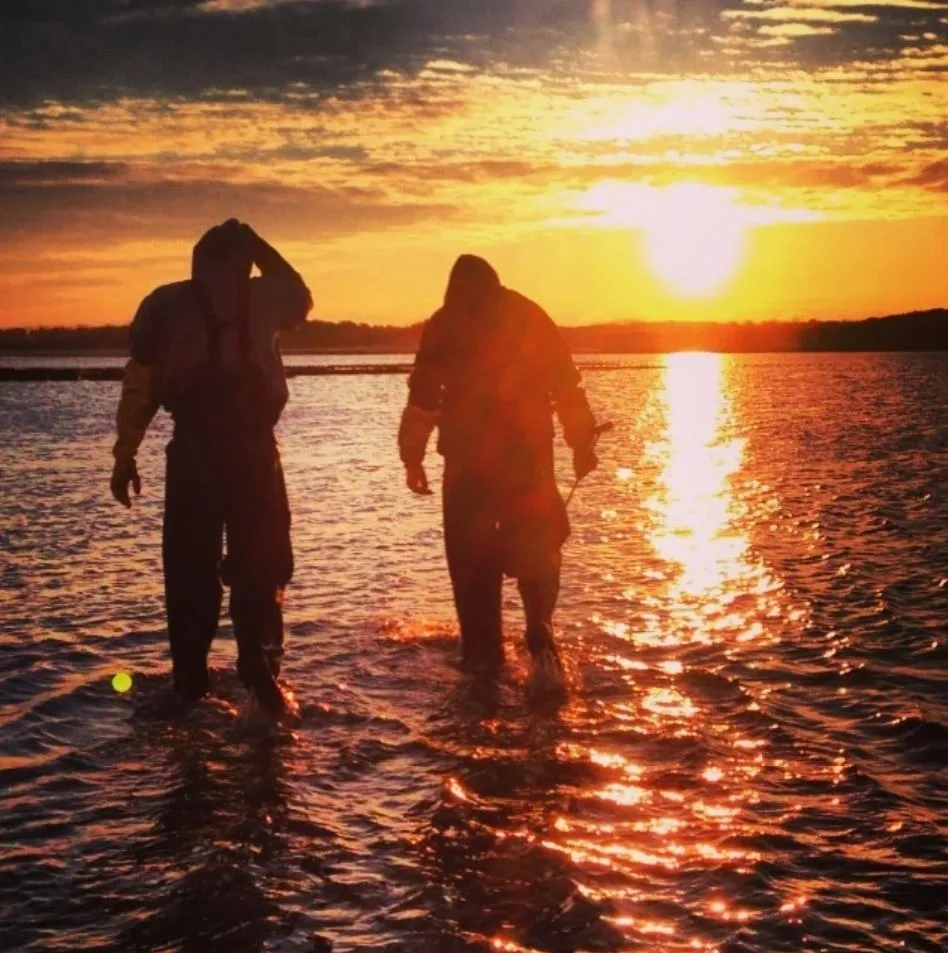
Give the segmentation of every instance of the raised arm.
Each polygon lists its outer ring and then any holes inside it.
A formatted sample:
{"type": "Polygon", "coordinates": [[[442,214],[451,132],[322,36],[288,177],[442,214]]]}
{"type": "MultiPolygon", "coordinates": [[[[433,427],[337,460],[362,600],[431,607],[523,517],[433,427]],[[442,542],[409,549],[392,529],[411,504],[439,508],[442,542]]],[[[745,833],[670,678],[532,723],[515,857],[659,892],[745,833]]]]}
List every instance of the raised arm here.
{"type": "Polygon", "coordinates": [[[114,464],[110,485],[111,491],[116,500],[126,507],[130,507],[129,484],[133,487],[137,496],[141,491],[141,482],[137,470],[136,455],[145,433],[159,406],[157,365],[158,361],[158,320],[153,299],[150,295],[141,304],[131,325],[131,356],[125,368],[120,399],[116,414],[117,438],[113,447],[114,464]]]}
{"type": "Polygon", "coordinates": [[[313,306],[312,296],[301,276],[276,249],[261,237],[247,224],[242,225],[252,260],[259,270],[261,277],[257,283],[261,287],[266,309],[271,316],[275,327],[282,330],[289,330],[303,323],[313,306]]]}

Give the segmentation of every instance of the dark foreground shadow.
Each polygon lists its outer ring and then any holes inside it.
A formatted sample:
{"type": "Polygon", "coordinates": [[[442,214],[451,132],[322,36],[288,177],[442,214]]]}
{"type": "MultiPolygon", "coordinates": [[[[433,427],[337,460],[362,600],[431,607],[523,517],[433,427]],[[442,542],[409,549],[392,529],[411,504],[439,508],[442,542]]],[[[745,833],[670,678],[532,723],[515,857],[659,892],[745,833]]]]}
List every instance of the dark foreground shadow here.
{"type": "Polygon", "coordinates": [[[282,751],[286,741],[275,735],[246,733],[238,739],[226,738],[200,720],[181,719],[163,725],[164,743],[155,745],[151,757],[164,763],[155,765],[160,785],[153,810],[154,826],[133,850],[142,878],[154,883],[154,892],[146,910],[120,932],[116,948],[133,951],[174,950],[186,953],[258,953],[279,929],[280,909],[265,887],[267,871],[279,862],[286,849],[285,829],[288,810],[288,789],[282,751]]]}

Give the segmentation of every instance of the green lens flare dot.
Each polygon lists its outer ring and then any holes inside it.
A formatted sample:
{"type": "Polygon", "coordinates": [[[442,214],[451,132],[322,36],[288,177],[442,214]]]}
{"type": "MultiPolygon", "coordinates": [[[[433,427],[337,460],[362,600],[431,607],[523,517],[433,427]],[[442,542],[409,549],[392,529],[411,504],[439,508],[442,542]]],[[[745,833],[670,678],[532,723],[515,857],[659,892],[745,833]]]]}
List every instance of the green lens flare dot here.
{"type": "Polygon", "coordinates": [[[126,693],[132,688],[132,678],[127,672],[120,672],[115,674],[112,680],[112,686],[115,691],[119,693],[126,693]]]}

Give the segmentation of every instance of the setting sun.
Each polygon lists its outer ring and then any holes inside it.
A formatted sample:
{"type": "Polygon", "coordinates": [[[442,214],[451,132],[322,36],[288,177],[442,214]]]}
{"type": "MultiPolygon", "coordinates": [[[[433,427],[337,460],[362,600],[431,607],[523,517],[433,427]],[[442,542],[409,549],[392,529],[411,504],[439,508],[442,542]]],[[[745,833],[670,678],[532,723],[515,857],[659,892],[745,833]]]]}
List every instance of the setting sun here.
{"type": "Polygon", "coordinates": [[[738,209],[725,190],[699,185],[680,185],[665,189],[657,201],[654,221],[645,228],[645,246],[649,268],[677,294],[686,297],[710,296],[720,291],[735,274],[743,257],[745,228],[738,209]]]}
{"type": "Polygon", "coordinates": [[[579,208],[597,215],[597,224],[640,231],[644,240],[644,267],[664,284],[673,295],[683,298],[711,297],[721,293],[738,272],[744,259],[747,231],[753,226],[791,212],[757,209],[738,203],[736,189],[685,182],[662,187],[613,181],[592,187],[579,201],[579,208]]]}

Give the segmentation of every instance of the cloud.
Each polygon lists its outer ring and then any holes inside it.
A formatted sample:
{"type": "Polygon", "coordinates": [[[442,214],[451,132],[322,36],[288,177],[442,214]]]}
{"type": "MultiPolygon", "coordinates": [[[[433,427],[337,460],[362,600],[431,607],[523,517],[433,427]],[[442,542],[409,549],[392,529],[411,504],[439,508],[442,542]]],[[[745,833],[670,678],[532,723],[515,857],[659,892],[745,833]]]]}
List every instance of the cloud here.
{"type": "Polygon", "coordinates": [[[906,181],[910,184],[939,192],[948,192],[948,159],[941,159],[927,165],[906,181]]]}
{"type": "Polygon", "coordinates": [[[829,23],[878,23],[878,16],[861,13],[850,13],[817,7],[801,6],[771,6],[766,8],[747,10],[741,9],[724,11],[721,16],[725,19],[793,21],[829,23]]]}
{"type": "Polygon", "coordinates": [[[201,12],[208,13],[243,13],[266,8],[271,8],[279,5],[280,0],[203,0],[198,7],[201,12]]]}
{"type": "MultiPolygon", "coordinates": [[[[896,56],[904,32],[945,32],[939,20],[947,5],[928,0],[800,0],[772,3],[708,0],[700,4],[630,0],[480,0],[476,4],[431,0],[82,0],[0,5],[0,106],[15,110],[53,101],[64,103],[98,103],[134,99],[221,99],[240,92],[258,100],[283,101],[295,90],[319,98],[341,94],[354,103],[385,83],[386,74],[417,75],[532,70],[541,77],[650,71],[661,75],[714,67],[732,70],[721,42],[740,45],[756,36],[743,29],[750,21],[838,23],[847,27],[808,43],[797,61],[808,66],[896,56]]],[[[784,50],[779,63],[794,55],[784,50]]]]}
{"type": "Polygon", "coordinates": [[[31,188],[61,185],[69,183],[87,183],[104,182],[116,179],[125,173],[126,167],[124,163],[97,161],[88,162],[59,160],[0,160],[0,191],[24,187],[31,188]]]}
{"type": "Polygon", "coordinates": [[[810,69],[838,64],[870,63],[882,66],[899,58],[903,44],[902,36],[907,33],[927,33],[935,27],[937,16],[944,8],[933,0],[745,0],[722,10],[721,19],[728,28],[727,38],[731,49],[736,53],[743,47],[754,49],[763,46],[778,46],[784,63],[797,62],[800,67],[810,69]],[[804,24],[834,28],[805,30],[792,28],[773,29],[778,24],[804,24]],[[805,43],[790,47],[793,42],[805,38],[805,43]]]}
{"type": "Polygon", "coordinates": [[[328,90],[368,77],[384,67],[410,68],[417,54],[433,44],[416,19],[422,5],[405,2],[370,4],[325,0],[316,3],[256,4],[235,15],[205,10],[197,0],[166,2],[77,0],[69,4],[18,4],[0,9],[0,105],[25,106],[52,99],[64,102],[95,102],[129,96],[210,96],[230,90],[253,90],[257,96],[277,95],[296,81],[318,90],[328,90]]]}
{"type": "Polygon", "coordinates": [[[766,25],[760,28],[758,32],[762,35],[775,37],[794,38],[813,36],[824,36],[837,34],[837,30],[831,27],[822,27],[814,26],[804,23],[780,23],[782,24],[766,25]]]}
{"type": "Polygon", "coordinates": [[[15,242],[41,240],[63,245],[96,243],[107,244],[146,237],[153,241],[193,241],[212,223],[234,216],[276,230],[287,240],[316,240],[369,230],[378,231],[410,225],[427,218],[450,219],[456,210],[446,204],[392,201],[379,190],[364,187],[332,188],[312,184],[306,188],[269,182],[250,183],[199,177],[166,178],[161,168],[103,163],[0,162],[0,206],[6,213],[0,220],[0,240],[15,242]]]}
{"type": "Polygon", "coordinates": [[[795,6],[832,9],[849,7],[867,9],[890,8],[925,11],[937,11],[946,9],[948,5],[941,0],[790,0],[795,6]]]}
{"type": "Polygon", "coordinates": [[[188,242],[210,222],[236,213],[268,223],[282,235],[329,244],[398,229],[462,235],[481,228],[505,236],[564,216],[580,191],[613,178],[659,186],[688,178],[827,214],[887,217],[919,214],[923,199],[935,213],[946,208],[939,179],[913,181],[948,148],[945,31],[927,6],[820,0],[744,3],[708,1],[695,13],[682,4],[518,2],[487,0],[461,6],[429,0],[294,0],[282,3],[206,4],[185,0],[160,3],[78,0],[68,21],[58,4],[19,5],[0,16],[0,79],[6,106],[0,110],[0,236],[28,240],[122,242],[146,235],[188,242]],[[20,78],[5,57],[11,36],[32,40],[14,59],[37,61],[20,78]],[[737,51],[735,64],[719,48],[737,51]]]}
{"type": "MultiPolygon", "coordinates": [[[[511,230],[568,214],[577,196],[605,181],[623,181],[659,188],[686,180],[741,190],[749,195],[781,197],[816,208],[840,210],[840,196],[852,190],[863,196],[848,204],[863,211],[875,203],[885,207],[884,192],[894,190],[944,189],[944,162],[908,167],[902,162],[854,162],[777,158],[693,161],[660,153],[620,164],[610,159],[563,164],[544,158],[401,164],[388,161],[363,165],[349,184],[324,185],[300,175],[250,181],[240,178],[240,169],[195,163],[174,166],[173,172],[155,163],[0,161],[0,206],[6,213],[0,221],[0,239],[11,243],[50,242],[60,247],[114,244],[142,239],[191,243],[210,223],[234,216],[251,221],[289,241],[326,243],[356,235],[381,235],[394,229],[411,232],[450,229],[455,237],[489,224],[511,230]]],[[[912,199],[904,194],[891,208],[912,209],[912,199]]]]}

